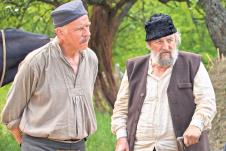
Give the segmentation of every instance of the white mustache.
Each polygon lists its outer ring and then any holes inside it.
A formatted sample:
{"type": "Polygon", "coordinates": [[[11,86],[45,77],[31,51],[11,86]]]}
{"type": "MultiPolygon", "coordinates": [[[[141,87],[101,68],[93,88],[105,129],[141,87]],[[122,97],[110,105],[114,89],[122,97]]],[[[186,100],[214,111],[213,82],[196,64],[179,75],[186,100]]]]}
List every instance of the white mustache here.
{"type": "Polygon", "coordinates": [[[90,37],[89,35],[89,37],[85,37],[80,40],[80,43],[87,43],[89,41],[90,37]]]}
{"type": "Polygon", "coordinates": [[[167,53],[171,54],[172,53],[171,49],[170,51],[166,50],[162,50],[164,49],[160,50],[159,54],[167,53]]]}

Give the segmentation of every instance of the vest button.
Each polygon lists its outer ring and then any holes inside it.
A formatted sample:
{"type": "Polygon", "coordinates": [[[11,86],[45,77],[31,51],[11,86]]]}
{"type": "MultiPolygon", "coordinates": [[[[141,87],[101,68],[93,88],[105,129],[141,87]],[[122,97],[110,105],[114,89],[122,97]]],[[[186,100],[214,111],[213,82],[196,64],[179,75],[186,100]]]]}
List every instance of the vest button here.
{"type": "Polygon", "coordinates": [[[143,97],[144,95],[144,93],[141,93],[140,96],[143,97]]]}

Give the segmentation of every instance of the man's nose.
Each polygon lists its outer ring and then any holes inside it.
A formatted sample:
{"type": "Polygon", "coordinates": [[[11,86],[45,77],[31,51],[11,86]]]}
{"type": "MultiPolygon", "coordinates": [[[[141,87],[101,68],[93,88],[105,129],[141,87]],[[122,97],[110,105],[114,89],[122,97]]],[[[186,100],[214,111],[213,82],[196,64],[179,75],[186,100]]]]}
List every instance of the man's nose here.
{"type": "Polygon", "coordinates": [[[163,41],[162,48],[162,49],[167,50],[171,49],[170,48],[170,44],[166,41],[163,41]]]}
{"type": "Polygon", "coordinates": [[[86,36],[90,36],[91,35],[90,30],[89,28],[85,27],[83,31],[83,35],[86,36]]]}

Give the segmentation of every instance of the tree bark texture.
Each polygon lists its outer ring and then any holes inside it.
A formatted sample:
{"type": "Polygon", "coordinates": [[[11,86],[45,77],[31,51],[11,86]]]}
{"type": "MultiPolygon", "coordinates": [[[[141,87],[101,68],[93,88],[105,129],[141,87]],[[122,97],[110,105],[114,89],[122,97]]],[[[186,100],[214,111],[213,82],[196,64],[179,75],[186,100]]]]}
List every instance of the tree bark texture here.
{"type": "Polygon", "coordinates": [[[92,7],[94,8],[93,9],[91,21],[92,25],[91,26],[91,39],[89,43],[91,48],[95,51],[99,60],[99,70],[97,78],[96,91],[101,89],[103,95],[112,107],[113,107],[114,102],[117,91],[116,83],[114,77],[113,78],[112,59],[112,43],[115,33],[115,29],[114,24],[116,24],[113,19],[110,11],[108,12],[101,6],[96,5],[92,7]]]}
{"type": "Polygon", "coordinates": [[[225,57],[226,55],[226,11],[222,6],[219,0],[199,0],[199,5],[201,6],[205,13],[205,20],[208,30],[216,48],[219,48],[220,56],[221,58],[223,54],[225,57]]]}

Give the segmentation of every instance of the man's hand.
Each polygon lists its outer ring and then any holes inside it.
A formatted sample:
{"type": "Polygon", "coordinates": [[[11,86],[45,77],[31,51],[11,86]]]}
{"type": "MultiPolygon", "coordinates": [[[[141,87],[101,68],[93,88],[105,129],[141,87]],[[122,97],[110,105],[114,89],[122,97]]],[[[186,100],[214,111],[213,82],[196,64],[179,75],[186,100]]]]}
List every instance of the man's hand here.
{"type": "Polygon", "coordinates": [[[198,127],[190,125],[186,130],[183,135],[184,139],[184,143],[186,147],[187,145],[187,147],[194,144],[198,143],[201,133],[201,131],[198,127]]]}
{"type": "Polygon", "coordinates": [[[22,136],[21,132],[19,128],[15,128],[11,130],[11,132],[13,135],[17,143],[20,144],[22,143],[22,136]]]}
{"type": "Polygon", "coordinates": [[[122,137],[118,139],[117,142],[115,151],[129,151],[129,149],[128,142],[126,137],[122,137]]]}

